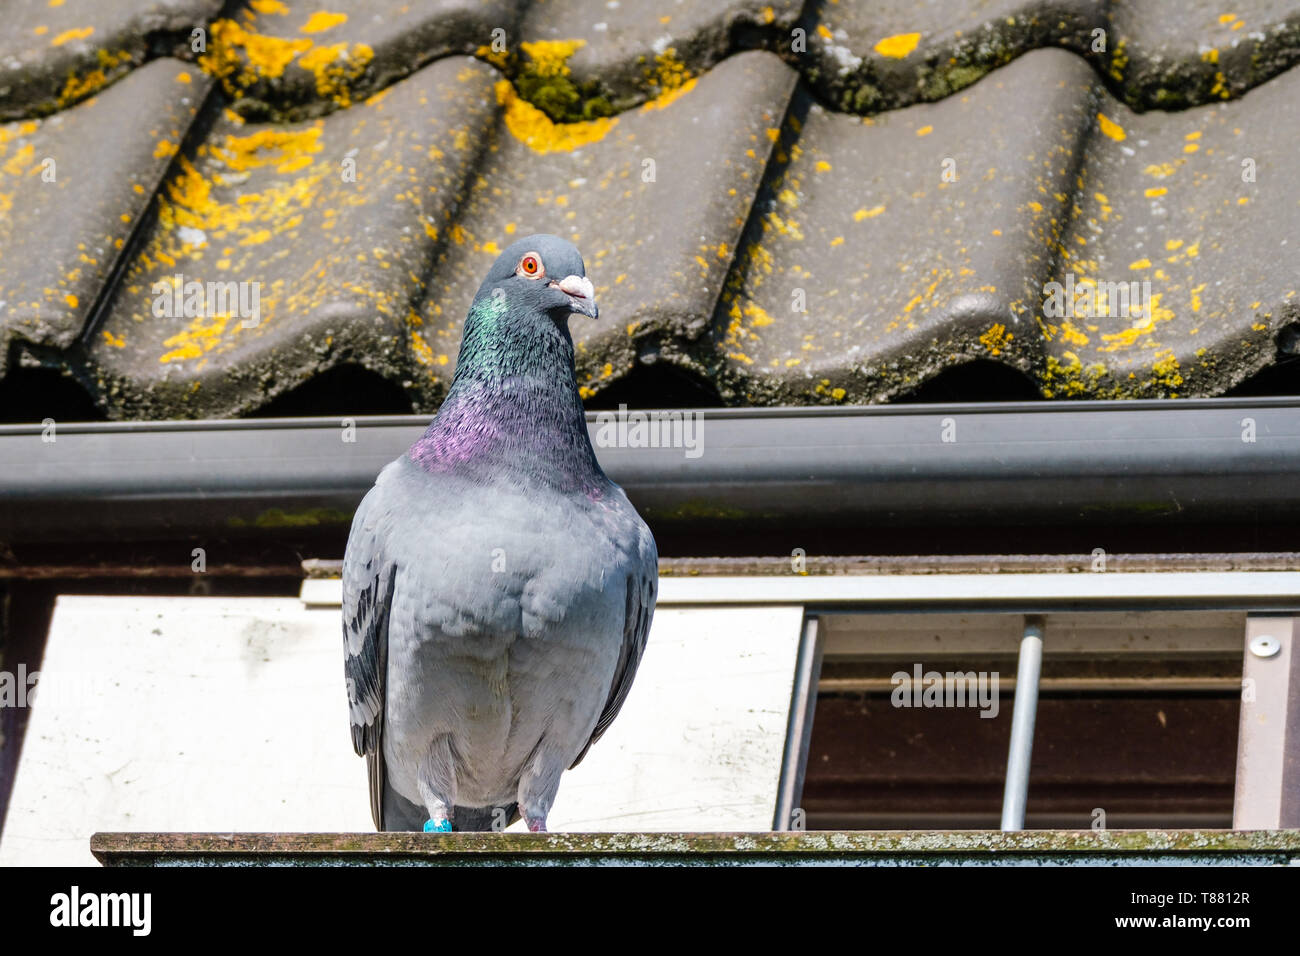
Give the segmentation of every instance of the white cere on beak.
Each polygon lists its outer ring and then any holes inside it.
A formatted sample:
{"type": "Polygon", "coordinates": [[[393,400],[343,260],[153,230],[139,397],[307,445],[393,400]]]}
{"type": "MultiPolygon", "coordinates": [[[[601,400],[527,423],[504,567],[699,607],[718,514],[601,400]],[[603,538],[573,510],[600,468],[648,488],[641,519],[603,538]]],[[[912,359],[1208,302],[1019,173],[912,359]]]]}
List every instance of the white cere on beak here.
{"type": "Polygon", "coordinates": [[[594,299],[594,287],[590,279],[583,276],[568,275],[558,283],[558,288],[569,295],[584,298],[590,301],[594,299]]]}

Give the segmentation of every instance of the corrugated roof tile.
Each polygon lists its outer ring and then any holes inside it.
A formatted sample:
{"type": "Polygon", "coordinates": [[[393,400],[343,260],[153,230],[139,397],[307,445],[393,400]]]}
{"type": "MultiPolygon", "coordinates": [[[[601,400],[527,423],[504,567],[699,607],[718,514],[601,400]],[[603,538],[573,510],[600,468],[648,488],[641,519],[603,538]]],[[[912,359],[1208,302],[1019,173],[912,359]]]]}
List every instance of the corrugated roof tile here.
{"type": "Polygon", "coordinates": [[[518,2],[510,0],[332,0],[326,5],[285,0],[251,0],[211,24],[211,44],[200,61],[204,68],[219,78],[236,111],[253,119],[297,120],[342,109],[362,100],[435,59],[456,53],[473,53],[481,45],[490,44],[495,29],[517,41],[518,2]]]}
{"type": "Polygon", "coordinates": [[[1064,47],[1088,59],[1112,93],[1137,109],[1174,109],[1233,98],[1300,62],[1300,5],[1293,0],[1248,0],[1228,6],[1209,0],[995,0],[963,3],[880,0],[870,3],[818,3],[805,36],[806,54],[800,55],[801,70],[814,89],[838,109],[863,114],[944,98],[1030,50],[1051,46],[1064,47]]]}
{"type": "Polygon", "coordinates": [[[1062,46],[1093,57],[1094,32],[1107,29],[1106,0],[985,0],[961,3],[878,0],[868,3],[833,2],[817,4],[805,37],[806,53],[801,54],[804,75],[814,90],[837,110],[865,114],[943,99],[1028,51],[1047,46],[1062,46]]]}
{"type": "Polygon", "coordinates": [[[39,119],[16,121],[0,126],[0,354],[7,354],[10,338],[48,349],[67,349],[77,340],[191,123],[210,82],[196,68],[171,58],[153,61],[91,99],[58,114],[39,119]]]}
{"type": "Polygon", "coordinates": [[[619,112],[679,87],[684,80],[709,70],[732,53],[754,48],[784,49],[804,7],[804,0],[712,0],[706,3],[646,3],[599,0],[549,0],[527,6],[521,25],[521,56],[507,57],[509,73],[523,95],[549,110],[554,118],[588,118],[608,112],[619,112]]]}
{"type": "Polygon", "coordinates": [[[225,111],[191,155],[184,155],[160,192],[156,221],[122,277],[102,326],[92,338],[89,358],[103,400],[115,415],[149,417],[157,415],[218,416],[245,413],[337,363],[351,361],[401,382],[427,364],[417,309],[439,237],[456,226],[453,214],[494,116],[493,69],[475,60],[446,58],[351,109],[295,125],[247,124],[225,111]]]}
{"type": "Polygon", "coordinates": [[[571,325],[578,351],[579,381],[593,395],[643,361],[694,362],[684,344],[702,336],[707,327],[760,180],[796,76],[772,54],[755,51],[731,57],[696,81],[692,80],[631,112],[574,126],[556,126],[534,107],[516,99],[508,83],[497,87],[505,101],[504,130],[488,154],[460,213],[459,223],[436,268],[423,316],[440,353],[454,360],[461,327],[471,299],[500,248],[517,237],[547,230],[579,244],[595,285],[602,318],[594,324],[576,318],[571,325]]]}
{"type": "Polygon", "coordinates": [[[4,29],[0,34],[0,120],[30,118],[56,112],[88,98],[162,50],[175,54],[189,50],[194,29],[206,29],[206,21],[220,10],[223,0],[99,0],[67,3],[63,0],[5,0],[2,6],[4,29]]]}
{"type": "Polygon", "coordinates": [[[738,402],[853,403],[890,400],[946,367],[975,358],[992,358],[1028,371],[1041,359],[1035,314],[1043,285],[1051,277],[1057,231],[1068,210],[1081,137],[1090,117],[1096,77],[1080,59],[1059,50],[1032,52],[951,99],[861,119],[807,103],[786,123],[780,157],[789,161],[772,176],[742,245],[740,262],[715,318],[714,341],[725,356],[724,378],[738,402]]]}
{"type": "Polygon", "coordinates": [[[574,324],[584,393],[619,401],[666,369],[727,403],[885,401],[926,395],[940,382],[987,374],[1050,397],[1217,395],[1249,379],[1276,387],[1300,343],[1288,251],[1299,193],[1286,170],[1300,130],[1297,0],[1247,0],[1227,11],[1200,0],[966,0],[953,4],[732,0],[664,6],[647,0],[430,0],[339,0],[324,7],[292,0],[110,0],[94,5],[11,0],[0,50],[0,117],[20,117],[0,131],[0,375],[40,368],[70,375],[113,418],[252,414],[364,367],[380,401],[434,408],[451,375],[463,313],[496,249],[528,231],[550,231],[577,238],[600,296],[601,321],[574,324]],[[258,289],[258,320],[249,324],[216,293],[258,289]],[[1129,280],[1145,281],[1136,313],[1116,301],[1129,280]],[[1068,290],[1073,307],[1106,304],[1106,315],[1058,315],[1068,290]],[[202,314],[186,312],[187,282],[201,289],[202,314]],[[57,182],[40,176],[46,155],[57,162],[57,182]]]}
{"type": "Polygon", "coordinates": [[[1300,131],[1300,72],[1276,78],[1240,100],[1178,112],[1134,113],[1111,99],[1093,119],[1076,202],[1078,210],[1063,238],[1056,278],[1062,287],[1059,304],[1070,305],[1066,287],[1074,289],[1075,317],[1043,317],[1049,360],[1040,386],[1050,397],[1168,397],[1218,394],[1275,361],[1288,331],[1300,318],[1296,223],[1300,215],[1300,182],[1294,174],[1296,131],[1300,131]],[[1127,291],[1129,302],[1112,302],[1127,291]]]}
{"type": "Polygon", "coordinates": [[[1300,3],[1295,0],[1248,0],[1227,4],[1211,0],[1111,0],[1110,17],[1113,36],[1103,68],[1113,91],[1135,109],[1176,109],[1234,98],[1300,62],[1300,3]]]}

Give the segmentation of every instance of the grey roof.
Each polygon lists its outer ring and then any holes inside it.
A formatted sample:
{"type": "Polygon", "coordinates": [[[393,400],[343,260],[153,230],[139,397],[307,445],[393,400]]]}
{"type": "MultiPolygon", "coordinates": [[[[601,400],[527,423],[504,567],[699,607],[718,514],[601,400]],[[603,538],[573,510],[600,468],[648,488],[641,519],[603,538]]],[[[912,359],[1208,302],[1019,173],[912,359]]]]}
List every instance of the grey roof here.
{"type": "Polygon", "coordinates": [[[450,381],[462,317],[485,268],[514,235],[552,231],[578,243],[597,289],[601,321],[575,324],[581,382],[592,403],[834,404],[909,400],[964,369],[976,371],[957,398],[1211,396],[1292,373],[1300,342],[1292,231],[1300,185],[1290,167],[1300,132],[1300,4],[1257,0],[1225,8],[1201,2],[1102,3],[1083,0],[840,3],[758,2],[351,0],[309,5],[289,0],[106,0],[93,4],[8,0],[0,58],[0,287],[0,419],[35,420],[71,408],[114,418],[220,417],[275,412],[432,410],[450,381]],[[205,291],[184,308],[189,282],[205,291]]]}

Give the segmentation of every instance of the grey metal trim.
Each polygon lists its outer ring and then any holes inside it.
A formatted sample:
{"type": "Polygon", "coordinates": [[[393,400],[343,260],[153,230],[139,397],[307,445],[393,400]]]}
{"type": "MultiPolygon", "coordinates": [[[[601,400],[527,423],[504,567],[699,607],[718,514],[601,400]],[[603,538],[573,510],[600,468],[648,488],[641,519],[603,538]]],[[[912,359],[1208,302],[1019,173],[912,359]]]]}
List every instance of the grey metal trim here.
{"type": "MultiPolygon", "coordinates": [[[[1049,520],[1055,525],[1300,521],[1300,399],[1221,399],[1166,402],[1013,403],[809,409],[726,409],[701,411],[702,454],[692,459],[681,448],[597,447],[602,464],[655,527],[881,527],[1026,524],[1049,520]]],[[[344,524],[380,469],[417,439],[429,420],[425,415],[356,418],[355,441],[345,441],[342,420],[298,419],[189,422],[69,423],[55,426],[55,442],[43,442],[41,426],[0,426],[0,540],[10,542],[162,537],[316,522],[344,524]]],[[[588,417],[594,440],[599,438],[600,421],[595,413],[588,417]]]]}
{"type": "MultiPolygon", "coordinates": [[[[1190,609],[1300,610],[1300,571],[1242,571],[1234,572],[1132,572],[1109,574],[1041,573],[853,576],[660,577],[657,606],[760,605],[802,605],[812,614],[842,612],[848,610],[982,612],[1003,610],[1024,613],[1078,610],[1190,609]]],[[[305,578],[300,589],[304,602],[316,606],[341,606],[340,579],[305,578]]]]}
{"type": "Polygon", "coordinates": [[[1244,636],[1242,689],[1233,824],[1235,829],[1300,828],[1300,649],[1296,649],[1300,618],[1254,615],[1248,618],[1244,636]],[[1261,640],[1273,642],[1271,655],[1263,656],[1255,650],[1261,640]]]}
{"type": "Polygon", "coordinates": [[[1286,727],[1283,745],[1282,792],[1280,805],[1279,826],[1287,828],[1300,828],[1300,654],[1295,647],[1300,637],[1300,619],[1293,618],[1291,622],[1291,650],[1287,682],[1287,712],[1286,727]]]}

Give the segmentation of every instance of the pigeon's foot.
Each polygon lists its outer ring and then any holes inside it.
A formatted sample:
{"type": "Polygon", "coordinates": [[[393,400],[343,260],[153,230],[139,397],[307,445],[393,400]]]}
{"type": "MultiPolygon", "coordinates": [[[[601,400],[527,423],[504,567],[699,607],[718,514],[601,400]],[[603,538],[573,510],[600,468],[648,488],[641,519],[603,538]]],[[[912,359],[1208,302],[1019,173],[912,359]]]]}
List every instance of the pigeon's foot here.
{"type": "Polygon", "coordinates": [[[452,824],[448,819],[444,818],[439,820],[428,819],[423,826],[423,831],[427,833],[430,832],[452,832],[452,824]]]}
{"type": "Polygon", "coordinates": [[[525,813],[524,816],[527,827],[532,832],[547,832],[546,819],[544,816],[535,818],[525,813]]]}

